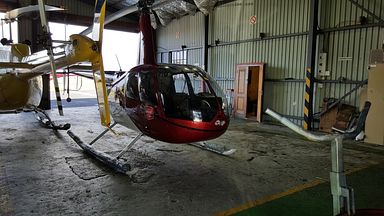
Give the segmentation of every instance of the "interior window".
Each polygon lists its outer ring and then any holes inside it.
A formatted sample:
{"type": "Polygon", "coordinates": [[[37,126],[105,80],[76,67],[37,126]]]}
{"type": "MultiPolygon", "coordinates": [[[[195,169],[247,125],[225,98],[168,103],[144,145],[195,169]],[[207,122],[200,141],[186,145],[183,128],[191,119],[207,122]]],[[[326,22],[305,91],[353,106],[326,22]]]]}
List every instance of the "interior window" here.
{"type": "Polygon", "coordinates": [[[188,84],[184,74],[174,74],[173,77],[176,93],[184,93],[188,95],[189,95],[188,86],[188,84]]]}
{"type": "Polygon", "coordinates": [[[172,57],[172,63],[175,64],[187,64],[187,51],[185,50],[181,51],[175,51],[171,53],[172,57]]]}

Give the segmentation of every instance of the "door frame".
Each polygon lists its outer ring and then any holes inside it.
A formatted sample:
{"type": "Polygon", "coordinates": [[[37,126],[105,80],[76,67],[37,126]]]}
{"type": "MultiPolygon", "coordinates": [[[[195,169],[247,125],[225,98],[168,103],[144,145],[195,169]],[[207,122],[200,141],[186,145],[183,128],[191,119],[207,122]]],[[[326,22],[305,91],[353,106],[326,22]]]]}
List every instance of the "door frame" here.
{"type": "MultiPolygon", "coordinates": [[[[255,62],[251,63],[244,63],[236,64],[235,73],[235,78],[234,83],[235,81],[234,87],[235,91],[234,92],[234,112],[236,117],[237,101],[237,88],[238,90],[237,74],[238,70],[242,67],[246,67],[246,73],[245,78],[245,80],[247,84],[248,80],[249,67],[259,67],[259,84],[261,83],[261,86],[259,85],[258,94],[257,109],[257,113],[256,120],[259,122],[263,121],[262,120],[262,116],[263,112],[262,111],[264,84],[264,78],[265,68],[266,64],[263,62],[255,62]]],[[[246,112],[244,117],[243,115],[237,117],[245,118],[246,120],[246,112]]],[[[245,100],[245,106],[246,106],[248,102],[246,97],[245,100]]]]}

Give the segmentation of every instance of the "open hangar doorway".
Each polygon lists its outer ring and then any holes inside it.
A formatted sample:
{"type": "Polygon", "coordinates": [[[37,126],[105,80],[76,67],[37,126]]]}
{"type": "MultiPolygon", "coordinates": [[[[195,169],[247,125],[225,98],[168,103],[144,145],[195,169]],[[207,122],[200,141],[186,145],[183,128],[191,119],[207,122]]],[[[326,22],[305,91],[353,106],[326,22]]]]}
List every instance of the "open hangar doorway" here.
{"type": "Polygon", "coordinates": [[[253,119],[261,123],[262,117],[263,88],[263,82],[265,63],[250,63],[248,64],[238,64],[236,67],[235,79],[234,100],[234,109],[235,117],[242,118],[253,119]]]}

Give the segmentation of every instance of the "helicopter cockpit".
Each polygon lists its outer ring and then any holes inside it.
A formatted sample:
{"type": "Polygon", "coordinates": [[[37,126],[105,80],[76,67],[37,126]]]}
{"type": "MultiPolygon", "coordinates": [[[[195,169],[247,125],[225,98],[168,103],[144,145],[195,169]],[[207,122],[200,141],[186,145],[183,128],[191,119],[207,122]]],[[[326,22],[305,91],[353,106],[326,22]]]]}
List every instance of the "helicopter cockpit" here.
{"type": "Polygon", "coordinates": [[[166,118],[171,118],[204,122],[210,122],[221,110],[228,117],[227,102],[223,92],[216,82],[204,71],[196,66],[184,65],[163,65],[161,64],[156,67],[142,68],[139,70],[134,69],[128,73],[126,83],[126,108],[132,108],[140,103],[144,103],[154,107],[162,106],[166,118]]]}
{"type": "Polygon", "coordinates": [[[227,109],[227,101],[223,92],[215,80],[199,67],[187,65],[160,64],[158,65],[141,65],[134,68],[125,74],[112,84],[109,93],[109,104],[112,116],[116,119],[118,123],[125,125],[130,125],[142,132],[156,139],[172,143],[177,143],[194,142],[216,138],[226,131],[229,123],[229,113],[227,109]]]}
{"type": "Polygon", "coordinates": [[[190,66],[176,66],[162,65],[164,66],[159,66],[157,75],[158,77],[159,92],[165,115],[170,118],[207,122],[211,121],[216,115],[220,111],[225,107],[226,100],[220,88],[212,78],[198,67],[190,66]]]}

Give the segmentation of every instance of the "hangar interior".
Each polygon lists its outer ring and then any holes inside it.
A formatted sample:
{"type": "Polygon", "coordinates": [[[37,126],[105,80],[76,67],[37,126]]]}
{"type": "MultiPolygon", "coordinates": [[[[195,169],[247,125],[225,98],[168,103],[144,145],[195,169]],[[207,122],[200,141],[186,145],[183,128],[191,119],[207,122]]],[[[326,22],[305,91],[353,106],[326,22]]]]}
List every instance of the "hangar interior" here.
{"type": "MultiPolygon", "coordinates": [[[[62,101],[65,115],[61,117],[57,111],[56,86],[48,72],[42,76],[43,88],[40,105],[55,122],[71,124],[71,130],[85,142],[97,141],[95,148],[123,159],[131,168],[124,174],[119,173],[82,151],[65,131],[42,128],[31,112],[3,110],[9,102],[8,96],[23,89],[7,80],[7,74],[23,74],[2,51],[13,43],[5,40],[0,49],[0,86],[0,153],[0,215],[384,215],[383,161],[384,157],[384,90],[382,84],[384,77],[384,2],[380,0],[175,0],[140,1],[136,0],[106,0],[106,29],[134,33],[142,33],[145,45],[136,43],[133,39],[122,38],[115,44],[131,43],[131,48],[121,48],[127,55],[120,55],[117,61],[146,62],[147,43],[154,44],[152,51],[159,69],[183,69],[185,74],[192,70],[203,70],[200,80],[191,76],[181,80],[215,94],[208,96],[201,95],[200,113],[192,110],[195,126],[205,119],[203,110],[228,110],[228,121],[221,120],[219,114],[217,126],[227,127],[224,134],[203,145],[169,144],[163,140],[174,141],[193,136],[161,125],[172,134],[161,140],[160,135],[148,136],[151,132],[138,133],[121,125],[128,120],[121,114],[112,116],[118,125],[107,130],[100,123],[100,116],[104,109],[100,104],[99,91],[92,80],[65,72],[58,78],[63,98],[66,91],[73,101],[62,101]],[[151,30],[141,28],[141,14],[139,8],[148,4],[151,30]],[[221,100],[229,101],[225,108],[215,108],[209,101],[221,97],[215,83],[223,90],[221,100]],[[237,149],[233,154],[223,155],[222,149],[237,149]],[[130,149],[122,155],[118,153],[128,142],[130,149]],[[147,30],[153,33],[152,41],[145,41],[147,30]],[[281,114],[279,119],[272,117],[269,109],[281,114]],[[96,136],[100,133],[105,134],[102,138],[96,136]]],[[[61,11],[46,11],[47,21],[68,25],[89,26],[99,21],[94,17],[95,0],[44,0],[45,4],[65,9],[61,11]]],[[[18,17],[12,28],[17,34],[14,43],[29,40],[31,52],[45,51],[41,37],[47,32],[41,27],[40,14],[36,11],[18,17]]],[[[5,0],[0,2],[0,13],[38,4],[40,0],[5,0]]],[[[129,120],[140,131],[154,128],[149,121],[157,118],[156,107],[146,107],[143,130],[137,125],[140,119],[129,120]]],[[[144,66],[132,70],[141,85],[146,78],[137,70],[153,70],[144,66]]],[[[111,90],[115,101],[110,103],[111,113],[116,112],[118,93],[111,90]]],[[[166,95],[163,91],[156,100],[165,105],[166,95]]],[[[5,19],[1,21],[3,38],[8,26],[5,19]]],[[[116,71],[114,81],[125,71],[116,71]]],[[[179,96],[178,103],[183,104],[186,99],[179,96]]],[[[160,81],[151,88],[162,88],[160,81]]],[[[103,50],[108,48],[104,38],[103,50]]],[[[120,84],[107,84],[112,88],[120,84]]],[[[124,79],[133,80],[128,74],[124,79]]],[[[23,69],[30,69],[27,64],[23,69]]]]}

